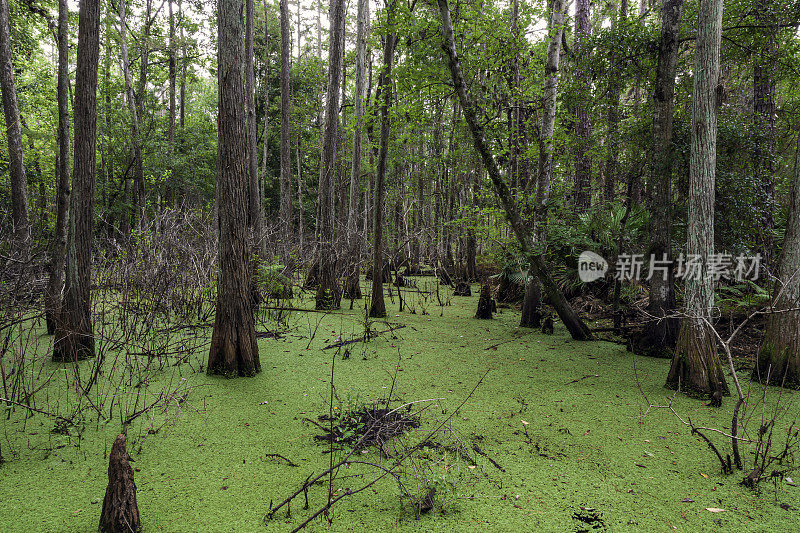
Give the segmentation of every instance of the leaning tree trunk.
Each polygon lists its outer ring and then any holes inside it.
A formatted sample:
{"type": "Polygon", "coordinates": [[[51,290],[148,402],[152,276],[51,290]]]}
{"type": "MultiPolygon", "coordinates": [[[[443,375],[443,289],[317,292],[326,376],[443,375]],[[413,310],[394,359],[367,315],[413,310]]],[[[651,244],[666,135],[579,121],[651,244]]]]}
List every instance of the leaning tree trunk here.
{"type": "Polygon", "coordinates": [[[249,183],[246,160],[246,117],[244,77],[243,30],[241,2],[236,0],[218,0],[218,74],[219,96],[217,175],[217,192],[219,215],[219,271],[215,321],[208,361],[207,373],[212,374],[251,376],[260,371],[260,366],[250,294],[251,286],[250,249],[248,245],[248,193],[249,183]]]}
{"type": "Polygon", "coordinates": [[[12,204],[12,216],[14,235],[14,250],[18,260],[26,262],[30,256],[30,248],[31,232],[28,211],[28,200],[27,181],[24,167],[20,117],[15,86],[11,52],[9,10],[8,0],[0,0],[0,88],[2,95],[9,155],[9,164],[12,204]]]}
{"type": "Polygon", "coordinates": [[[773,303],[774,312],[768,316],[765,336],[752,377],[762,383],[767,382],[767,376],[770,384],[794,388],[800,386],[800,160],[800,140],[799,138],[795,164],[793,189],[783,248],[778,270],[778,294],[773,303]]]}
{"type": "Polygon", "coordinates": [[[685,304],[687,316],[682,321],[675,352],[665,386],[698,395],[728,394],[728,389],[710,323],[710,312],[714,304],[713,282],[708,266],[714,243],[714,203],[717,127],[717,85],[719,81],[720,53],[723,0],[700,0],[694,75],[690,162],[690,186],[688,210],[687,254],[697,256],[702,264],[698,275],[688,276],[685,283],[685,304]]]}
{"type": "Polygon", "coordinates": [[[575,77],[577,82],[578,100],[576,107],[575,158],[574,197],[575,213],[585,213],[591,205],[591,175],[592,161],[590,151],[591,144],[592,126],[590,117],[591,103],[591,81],[588,69],[591,56],[591,48],[589,42],[591,35],[590,0],[577,0],[575,19],[575,36],[576,62],[575,77]]]}
{"type": "Polygon", "coordinates": [[[319,266],[319,282],[316,297],[316,309],[339,309],[341,296],[336,270],[336,252],[334,244],[334,233],[335,227],[334,205],[336,165],[336,147],[342,68],[342,56],[344,44],[344,32],[345,0],[333,0],[331,5],[330,20],[330,39],[328,69],[329,73],[327,89],[320,170],[318,202],[320,216],[317,229],[318,237],[316,262],[319,266]]]}
{"type": "Polygon", "coordinates": [[[70,177],[70,157],[69,69],[68,44],[69,37],[68,16],[68,0],[59,0],[58,31],[58,72],[57,93],[59,122],[58,127],[58,138],[59,152],[57,168],[58,172],[58,180],[56,196],[57,212],[52,251],[52,261],[46,296],[46,322],[48,334],[54,334],[57,323],[57,317],[61,304],[61,293],[64,283],[64,273],[66,257],[67,224],[70,177]]]}
{"type": "MultiPolygon", "coordinates": [[[[289,23],[288,0],[280,0],[281,52],[280,86],[281,98],[280,152],[280,201],[279,218],[281,230],[280,234],[286,244],[290,238],[292,215],[292,199],[293,193],[291,185],[291,164],[290,112],[291,110],[289,68],[292,44],[289,23]]],[[[302,233],[299,238],[302,240],[302,233]]],[[[300,208],[302,212],[302,204],[300,208]]]]}
{"type": "Polygon", "coordinates": [[[391,79],[393,55],[397,37],[394,31],[394,19],[396,4],[396,0],[390,0],[387,6],[387,33],[385,39],[383,66],[380,76],[377,96],[381,96],[381,123],[379,149],[375,180],[375,185],[373,199],[373,253],[371,301],[369,316],[375,318],[381,318],[386,316],[383,288],[384,244],[383,226],[386,171],[386,164],[388,152],[389,130],[389,113],[391,102],[391,79]]]}
{"type": "MultiPolygon", "coordinates": [[[[512,228],[524,253],[529,256],[531,267],[541,282],[550,301],[574,339],[579,340],[592,340],[592,335],[588,328],[571,307],[550,275],[542,254],[536,249],[528,228],[523,221],[506,183],[504,182],[494,158],[487,146],[482,127],[478,122],[475,107],[468,95],[460,65],[456,52],[452,24],[447,0],[438,0],[443,26],[444,40],[443,47],[448,57],[449,69],[470,130],[472,134],[475,147],[479,154],[494,186],[496,192],[502,203],[512,228]]],[[[555,10],[553,19],[557,18],[555,13],[564,10],[555,10]]],[[[553,4],[561,4],[559,0],[555,0],[553,4]]]]}
{"type": "Polygon", "coordinates": [[[355,123],[353,142],[347,225],[348,259],[345,286],[345,296],[351,299],[362,298],[359,279],[361,258],[361,239],[357,230],[359,197],[359,187],[361,180],[361,167],[363,128],[364,98],[365,94],[367,22],[369,18],[369,0],[359,0],[357,18],[356,67],[356,80],[354,100],[355,110],[355,123]]]}
{"type": "Polygon", "coordinates": [[[93,230],[93,211],[96,165],[96,100],[99,57],[100,0],[82,0],[80,4],[76,74],[74,101],[74,138],[75,148],[70,211],[70,225],[68,238],[65,292],[54,335],[53,361],[68,362],[94,356],[94,341],[91,317],[90,287],[91,281],[91,249],[93,230]]]}
{"type": "MultiPolygon", "coordinates": [[[[672,179],[672,139],[674,98],[679,44],[678,39],[681,23],[683,0],[666,0],[663,4],[661,38],[658,57],[653,104],[654,108],[652,154],[650,163],[651,205],[652,220],[651,227],[650,257],[671,265],[672,257],[671,243],[672,179]]],[[[653,275],[650,281],[650,295],[648,313],[654,318],[647,324],[646,343],[652,352],[659,353],[674,348],[677,338],[679,324],[677,319],[666,316],[674,312],[675,302],[674,271],[670,267],[663,275],[653,275]]]]}
{"type": "Polygon", "coordinates": [[[102,508],[99,529],[100,533],[131,533],[142,531],[136,495],[137,490],[134,480],[134,472],[129,462],[130,458],[126,449],[126,438],[125,434],[119,434],[116,439],[109,454],[108,481],[102,508]]]}

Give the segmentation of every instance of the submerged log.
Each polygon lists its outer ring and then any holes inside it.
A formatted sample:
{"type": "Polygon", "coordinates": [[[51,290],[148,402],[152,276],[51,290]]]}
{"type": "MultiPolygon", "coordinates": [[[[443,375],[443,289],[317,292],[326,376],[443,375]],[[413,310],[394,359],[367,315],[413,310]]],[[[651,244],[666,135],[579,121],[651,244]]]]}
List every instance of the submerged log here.
{"type": "Polygon", "coordinates": [[[130,458],[126,449],[126,438],[124,434],[119,434],[113,444],[109,458],[108,477],[108,484],[103,503],[99,527],[100,533],[129,533],[142,531],[136,497],[136,489],[133,470],[129,463],[130,458]]]}

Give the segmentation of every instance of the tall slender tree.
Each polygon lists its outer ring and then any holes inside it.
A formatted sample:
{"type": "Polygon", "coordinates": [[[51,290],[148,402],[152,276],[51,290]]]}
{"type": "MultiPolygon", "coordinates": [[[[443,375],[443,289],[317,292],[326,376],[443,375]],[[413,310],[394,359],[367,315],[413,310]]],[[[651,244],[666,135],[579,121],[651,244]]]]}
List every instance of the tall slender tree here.
{"type": "Polygon", "coordinates": [[[689,176],[690,182],[687,237],[687,255],[699,259],[701,271],[687,277],[685,284],[685,304],[687,317],[682,320],[674,357],[667,379],[667,387],[701,395],[718,393],[729,394],[714,336],[710,330],[711,310],[714,304],[713,280],[708,268],[714,244],[714,206],[717,139],[717,92],[719,80],[723,0],[700,0],[697,38],[695,55],[689,176]]]}
{"type": "Polygon", "coordinates": [[[386,312],[383,291],[384,257],[384,222],[385,208],[384,204],[387,160],[389,139],[389,116],[392,98],[391,92],[392,84],[392,70],[394,50],[397,39],[395,31],[395,14],[397,0],[390,0],[386,6],[387,28],[384,45],[383,58],[383,65],[379,78],[376,100],[380,99],[380,109],[381,125],[373,201],[373,255],[371,300],[369,312],[369,316],[375,318],[381,318],[386,316],[386,312]]]}
{"type": "Polygon", "coordinates": [[[265,256],[265,243],[262,233],[262,223],[261,196],[259,184],[258,165],[257,130],[255,104],[254,55],[254,0],[246,0],[245,57],[245,68],[247,115],[247,145],[249,188],[248,217],[254,253],[265,256]]]}
{"type": "Polygon", "coordinates": [[[54,334],[57,323],[56,317],[61,305],[61,294],[64,283],[68,221],[68,205],[70,193],[70,137],[69,86],[69,17],[68,0],[59,0],[58,27],[57,33],[58,59],[57,97],[58,103],[58,143],[59,149],[57,169],[58,178],[56,204],[56,221],[52,249],[52,259],[47,291],[46,310],[46,321],[48,333],[54,334]]]}
{"type": "Polygon", "coordinates": [[[218,0],[218,7],[218,125],[217,186],[219,217],[219,269],[215,321],[208,361],[207,372],[213,374],[251,376],[260,371],[260,363],[250,296],[251,285],[250,248],[248,241],[248,192],[250,184],[247,169],[246,107],[243,40],[244,26],[241,0],[218,0]]]}
{"type": "Polygon", "coordinates": [[[575,16],[575,39],[576,61],[575,76],[577,84],[577,104],[575,110],[576,117],[575,140],[575,162],[574,195],[575,209],[577,213],[585,212],[591,206],[591,180],[592,160],[590,151],[592,131],[592,127],[590,114],[591,108],[591,81],[588,69],[591,53],[590,41],[591,33],[590,0],[577,0],[575,16]]]}
{"type": "MultiPolygon", "coordinates": [[[[544,87],[544,103],[539,140],[540,150],[534,210],[534,235],[540,250],[544,249],[547,233],[546,229],[549,206],[552,177],[553,140],[555,128],[555,117],[558,88],[558,77],[565,12],[566,7],[563,0],[554,0],[548,26],[548,44],[545,68],[544,87]]],[[[534,275],[534,268],[531,267],[527,276],[520,325],[524,327],[538,327],[540,322],[541,286],[539,279],[534,275]]]]}
{"type": "MultiPolygon", "coordinates": [[[[673,113],[679,42],[678,38],[681,24],[683,0],[665,0],[662,9],[662,20],[661,37],[658,54],[653,105],[653,130],[652,149],[649,170],[649,181],[652,191],[650,198],[650,209],[652,214],[650,252],[652,258],[670,265],[672,258],[671,236],[672,218],[672,145],[673,113]]],[[[673,313],[675,306],[674,272],[670,267],[665,274],[653,276],[650,281],[650,294],[648,312],[652,317],[647,326],[647,345],[658,352],[673,348],[676,342],[679,324],[676,318],[667,316],[673,313]]]]}
{"type": "Polygon", "coordinates": [[[342,72],[342,57],[344,46],[344,32],[345,0],[332,0],[329,16],[330,22],[330,36],[328,70],[329,70],[326,98],[318,196],[319,208],[317,255],[317,262],[319,266],[319,283],[316,298],[316,309],[334,309],[340,306],[341,295],[336,270],[336,252],[334,244],[335,226],[334,205],[335,201],[336,145],[339,114],[339,107],[342,72]]]}
{"type": "Polygon", "coordinates": [[[57,316],[57,325],[54,335],[53,361],[68,362],[94,356],[94,340],[92,327],[90,290],[91,280],[91,247],[93,231],[94,193],[96,166],[96,101],[99,55],[100,0],[81,0],[79,10],[78,40],[74,105],[74,136],[75,150],[72,182],[73,190],[70,207],[65,290],[61,311],[57,316]]]}
{"type": "MultiPolygon", "coordinates": [[[[176,113],[177,67],[175,19],[172,0],[167,0],[168,6],[169,31],[168,52],[169,104],[168,133],[168,144],[169,160],[168,162],[170,170],[174,170],[176,113]]],[[[168,201],[172,201],[173,192],[170,184],[167,184],[166,196],[168,201]]]]}
{"type": "Polygon", "coordinates": [[[20,114],[18,106],[11,52],[10,33],[9,7],[8,0],[0,0],[0,89],[2,93],[3,107],[7,132],[6,134],[9,152],[9,163],[12,203],[12,219],[14,227],[14,246],[19,260],[26,262],[30,255],[30,247],[31,231],[28,212],[28,198],[27,181],[23,159],[23,148],[21,134],[20,114]]]}
{"type": "MultiPolygon", "coordinates": [[[[134,202],[139,208],[138,216],[142,217],[144,197],[144,177],[142,147],[142,139],[140,127],[140,115],[142,106],[136,103],[141,97],[137,98],[134,89],[130,67],[129,52],[127,44],[127,23],[126,0],[120,0],[119,4],[120,36],[120,49],[123,74],[125,82],[126,98],[131,116],[131,127],[133,158],[133,191],[128,180],[126,188],[133,196],[134,202]]],[[[126,208],[125,218],[127,219],[126,226],[130,224],[135,215],[126,208]]],[[[142,61],[146,61],[143,56],[142,61]]]]}
{"type": "MultiPolygon", "coordinates": [[[[618,75],[612,74],[609,79],[606,144],[607,144],[603,169],[603,200],[607,203],[613,202],[614,198],[617,179],[617,171],[619,152],[620,95],[622,90],[622,81],[618,75]]],[[[620,48],[617,44],[621,38],[623,28],[627,22],[628,0],[621,0],[618,15],[614,20],[612,30],[617,42],[610,52],[611,72],[616,74],[622,66],[622,56],[620,48]]]]}
{"type": "Polygon", "coordinates": [[[292,174],[290,123],[291,104],[290,93],[290,67],[292,40],[289,25],[288,0],[280,0],[281,54],[280,86],[281,100],[280,155],[280,202],[279,217],[281,228],[281,234],[285,243],[289,239],[292,223],[292,201],[293,191],[291,186],[292,174]]]}
{"type": "Polygon", "coordinates": [[[366,52],[367,26],[369,18],[369,0],[359,0],[357,17],[356,54],[356,77],[354,101],[355,113],[355,124],[353,137],[352,160],[350,176],[349,201],[346,234],[348,246],[348,265],[346,274],[345,291],[345,296],[352,299],[361,298],[359,278],[360,269],[361,241],[357,228],[361,172],[364,102],[366,78],[366,52]]]}
{"type": "Polygon", "coordinates": [[[753,111],[755,131],[753,137],[752,165],[759,209],[757,223],[760,231],[756,232],[756,249],[762,256],[762,261],[767,267],[772,266],[772,259],[774,243],[775,175],[776,120],[775,83],[777,61],[775,60],[776,42],[776,15],[773,11],[775,4],[775,0],[755,0],[755,15],[760,27],[757,33],[758,43],[754,56],[753,75],[753,111]]]}

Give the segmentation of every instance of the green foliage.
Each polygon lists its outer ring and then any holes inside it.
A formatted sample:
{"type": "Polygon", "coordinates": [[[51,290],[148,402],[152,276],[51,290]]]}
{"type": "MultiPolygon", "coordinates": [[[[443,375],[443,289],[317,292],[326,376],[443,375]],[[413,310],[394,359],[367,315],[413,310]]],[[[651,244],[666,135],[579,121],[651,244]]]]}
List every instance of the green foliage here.
{"type": "Polygon", "coordinates": [[[253,259],[258,262],[257,269],[257,285],[260,292],[268,298],[277,300],[286,299],[291,299],[293,294],[291,281],[284,273],[285,269],[285,265],[279,264],[271,264],[253,259]]]}
{"type": "Polygon", "coordinates": [[[758,307],[768,305],[771,300],[770,295],[768,291],[751,280],[745,280],[734,285],[722,285],[718,287],[715,292],[715,305],[719,308],[721,313],[725,315],[738,315],[758,307]]]}

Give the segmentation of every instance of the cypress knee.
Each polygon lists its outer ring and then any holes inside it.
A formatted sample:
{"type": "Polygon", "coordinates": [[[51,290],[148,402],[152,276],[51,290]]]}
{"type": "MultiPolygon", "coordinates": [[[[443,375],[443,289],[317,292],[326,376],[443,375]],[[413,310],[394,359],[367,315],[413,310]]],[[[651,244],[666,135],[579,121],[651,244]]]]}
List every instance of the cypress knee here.
{"type": "Polygon", "coordinates": [[[484,283],[481,288],[477,311],[475,317],[478,319],[492,319],[492,305],[493,301],[491,293],[491,287],[489,283],[484,283]]]}
{"type": "Polygon", "coordinates": [[[107,533],[140,532],[141,528],[139,513],[137,504],[133,470],[129,463],[130,458],[126,449],[126,435],[119,434],[112,447],[109,459],[108,476],[108,484],[104,499],[99,527],[100,532],[107,533]]]}

